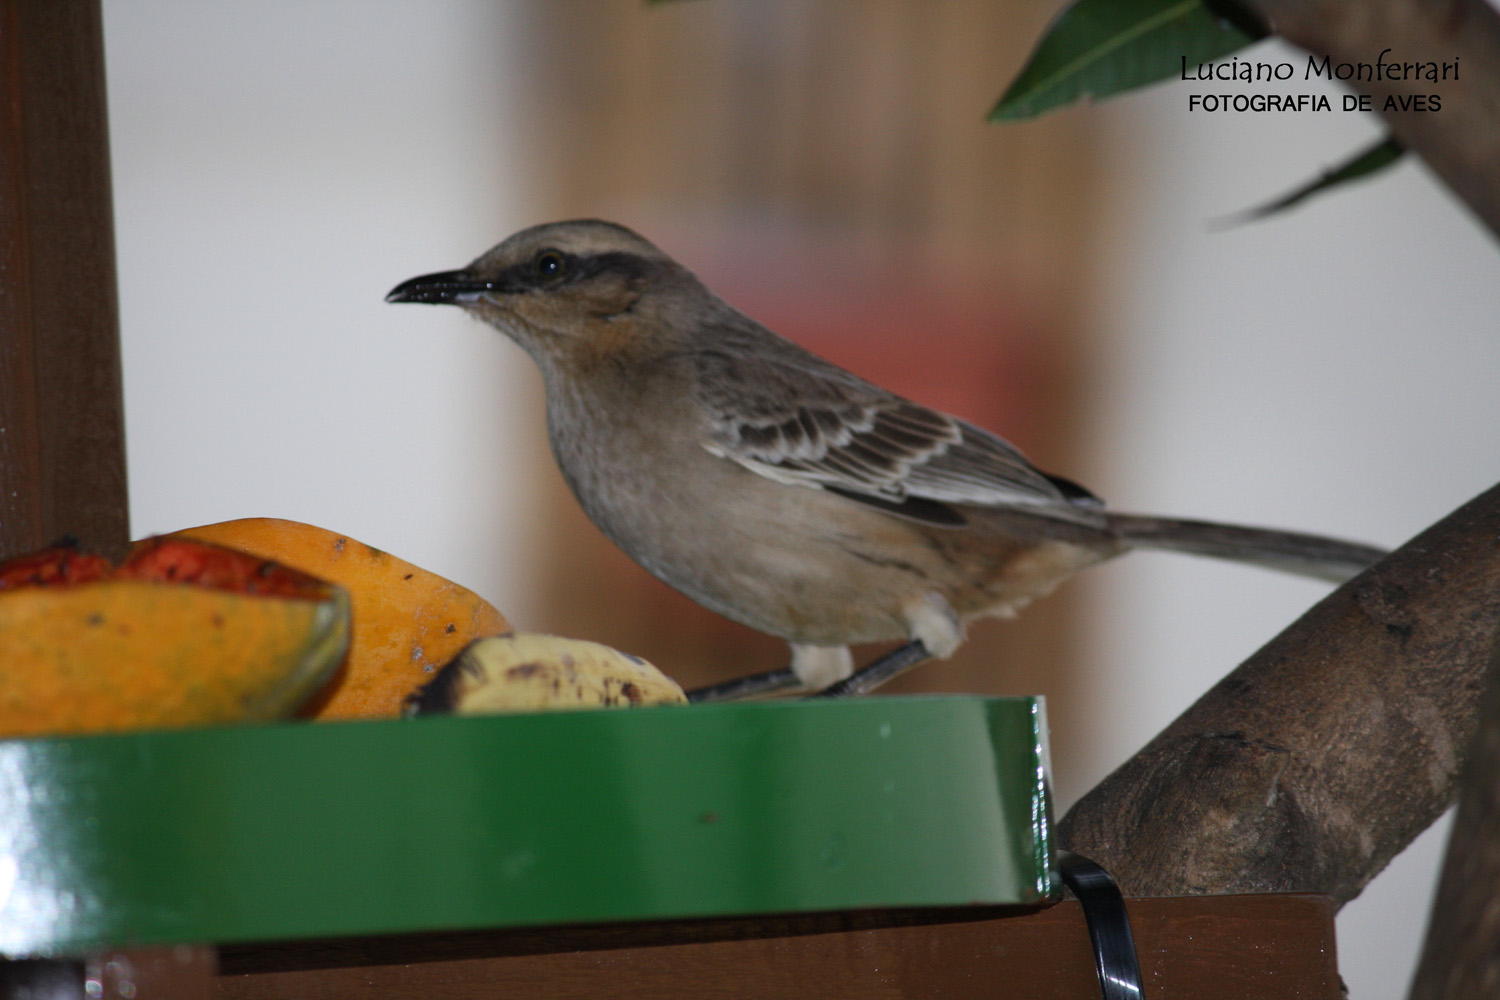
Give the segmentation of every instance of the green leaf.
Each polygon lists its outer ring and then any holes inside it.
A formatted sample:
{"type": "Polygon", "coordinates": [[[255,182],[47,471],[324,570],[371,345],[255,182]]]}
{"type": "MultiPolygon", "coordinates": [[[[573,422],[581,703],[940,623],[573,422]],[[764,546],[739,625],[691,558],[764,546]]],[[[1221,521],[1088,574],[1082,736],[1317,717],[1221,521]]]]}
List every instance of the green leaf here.
{"type": "Polygon", "coordinates": [[[1389,167],[1399,161],[1405,152],[1404,146],[1393,137],[1388,136],[1379,142],[1361,151],[1341,165],[1324,171],[1319,177],[1264,205],[1241,212],[1216,222],[1213,228],[1230,228],[1284,211],[1315,195],[1342,184],[1371,175],[1389,167]]]}
{"type": "Polygon", "coordinates": [[[1029,118],[1084,97],[1103,98],[1180,74],[1183,64],[1212,61],[1252,43],[1256,38],[1225,20],[1216,19],[1202,0],[1078,0],[1055,20],[1035,49],[1028,63],[990,112],[990,120],[1029,118]]]}

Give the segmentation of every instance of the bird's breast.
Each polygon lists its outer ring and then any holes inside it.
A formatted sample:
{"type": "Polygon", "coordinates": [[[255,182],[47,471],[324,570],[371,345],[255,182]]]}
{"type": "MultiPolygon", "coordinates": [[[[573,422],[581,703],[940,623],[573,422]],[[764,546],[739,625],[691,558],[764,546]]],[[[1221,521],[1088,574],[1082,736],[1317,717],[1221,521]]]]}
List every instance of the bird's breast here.
{"type": "MultiPolygon", "coordinates": [[[[1049,588],[1067,571],[1010,573],[1053,547],[1043,539],[1009,542],[1002,533],[925,525],[818,488],[780,482],[758,474],[705,448],[707,430],[695,424],[691,412],[639,392],[606,398],[549,397],[549,430],[558,465],[585,512],[606,535],[652,574],[710,609],[758,630],[800,643],[832,645],[906,638],[909,624],[903,610],[915,598],[936,592],[965,617],[998,612],[1049,588]]],[[[1074,546],[1059,543],[1070,557],[1074,546]]]]}

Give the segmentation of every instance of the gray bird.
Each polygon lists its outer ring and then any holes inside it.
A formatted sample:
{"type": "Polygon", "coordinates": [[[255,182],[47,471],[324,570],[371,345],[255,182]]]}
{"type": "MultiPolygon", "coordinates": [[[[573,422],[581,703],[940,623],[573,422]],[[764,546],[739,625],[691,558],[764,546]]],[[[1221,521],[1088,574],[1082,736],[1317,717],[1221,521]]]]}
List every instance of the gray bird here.
{"type": "Polygon", "coordinates": [[[1340,582],[1384,556],[1377,548],[1305,534],[1109,512],[1087,489],[1036,469],[1017,449],[985,430],[882,389],[780,337],[717,298],[690,271],[629,229],[596,219],[544,224],[520,231],[460,270],[418,276],[395,287],[386,301],[453,304],[499,329],[529,353],[545,378],[549,439],[563,476],[594,524],[648,571],[714,612],[790,642],[790,668],[699,693],[698,701],[795,684],[845,693],[867,689],[925,655],[948,657],[963,642],[965,621],[988,616],[1006,617],[1081,569],[1136,547],[1168,549],[1254,563],[1340,582]],[[851,677],[850,643],[906,640],[898,654],[851,677]]]}

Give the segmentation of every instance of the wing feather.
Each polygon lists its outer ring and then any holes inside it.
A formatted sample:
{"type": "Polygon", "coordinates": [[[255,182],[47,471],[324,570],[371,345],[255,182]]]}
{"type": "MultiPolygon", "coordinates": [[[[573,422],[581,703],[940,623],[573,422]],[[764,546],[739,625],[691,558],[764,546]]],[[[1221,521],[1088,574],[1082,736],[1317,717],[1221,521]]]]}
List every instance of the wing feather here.
{"type": "Polygon", "coordinates": [[[1099,501],[1082,489],[1063,490],[1057,481],[1033,467],[1018,450],[996,436],[959,419],[906,400],[771,335],[775,341],[768,350],[764,341],[745,351],[717,350],[695,354],[700,400],[712,415],[704,448],[777,481],[812,488],[826,488],[894,510],[938,523],[963,523],[952,511],[938,515],[935,505],[1014,506],[1064,520],[1093,522],[1101,518],[1099,501]]]}

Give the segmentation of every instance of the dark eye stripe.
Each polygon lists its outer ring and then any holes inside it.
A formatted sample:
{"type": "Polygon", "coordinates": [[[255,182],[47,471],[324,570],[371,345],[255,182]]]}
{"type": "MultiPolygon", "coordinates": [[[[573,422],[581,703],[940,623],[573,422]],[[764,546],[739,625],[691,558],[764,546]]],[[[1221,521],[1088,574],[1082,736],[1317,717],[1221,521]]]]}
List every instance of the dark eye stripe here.
{"type": "Polygon", "coordinates": [[[630,281],[634,281],[644,277],[650,266],[646,260],[635,254],[617,251],[604,253],[582,258],[578,262],[571,280],[579,281],[606,274],[620,275],[630,281]]]}
{"type": "Polygon", "coordinates": [[[620,252],[610,252],[581,257],[550,248],[539,251],[525,261],[512,265],[499,275],[493,283],[499,290],[515,292],[533,289],[549,290],[590,280],[604,275],[618,275],[633,283],[645,277],[650,267],[649,262],[635,254],[620,252]]]}

